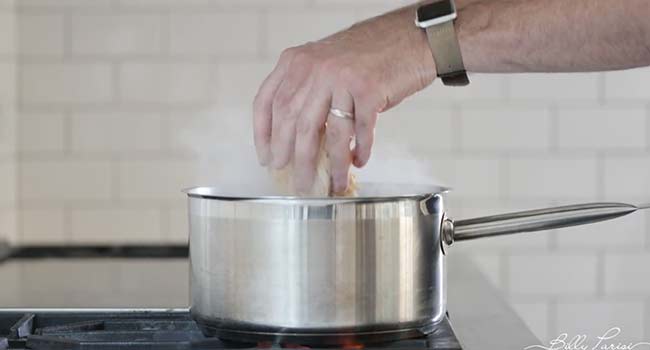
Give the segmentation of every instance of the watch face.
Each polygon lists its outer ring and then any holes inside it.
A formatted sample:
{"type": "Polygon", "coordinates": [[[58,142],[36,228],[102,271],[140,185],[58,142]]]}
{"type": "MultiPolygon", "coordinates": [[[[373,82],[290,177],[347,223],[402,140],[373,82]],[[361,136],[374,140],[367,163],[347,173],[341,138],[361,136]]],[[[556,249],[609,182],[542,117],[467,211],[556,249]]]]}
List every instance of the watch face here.
{"type": "Polygon", "coordinates": [[[438,1],[424,5],[418,8],[417,13],[418,21],[421,22],[429,21],[440,17],[450,15],[455,13],[455,8],[452,0],[441,0],[443,1],[438,1]]]}

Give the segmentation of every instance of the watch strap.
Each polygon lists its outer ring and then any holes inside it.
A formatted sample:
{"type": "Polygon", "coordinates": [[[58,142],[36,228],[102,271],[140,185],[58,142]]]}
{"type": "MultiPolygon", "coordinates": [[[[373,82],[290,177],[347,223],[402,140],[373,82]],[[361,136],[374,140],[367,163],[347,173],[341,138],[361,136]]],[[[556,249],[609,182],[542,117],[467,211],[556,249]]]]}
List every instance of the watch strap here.
{"type": "Polygon", "coordinates": [[[427,27],[426,32],[428,40],[436,66],[437,73],[445,85],[456,86],[464,86],[469,84],[469,80],[464,66],[459,43],[457,39],[453,20],[444,23],[427,27]]]}

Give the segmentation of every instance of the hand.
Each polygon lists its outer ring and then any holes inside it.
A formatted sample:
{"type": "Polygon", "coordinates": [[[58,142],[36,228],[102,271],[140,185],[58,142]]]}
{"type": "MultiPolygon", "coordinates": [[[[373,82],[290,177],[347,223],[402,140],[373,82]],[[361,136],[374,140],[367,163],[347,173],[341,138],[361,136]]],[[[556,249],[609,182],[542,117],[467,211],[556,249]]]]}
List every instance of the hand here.
{"type": "Polygon", "coordinates": [[[261,86],[254,102],[254,134],[257,153],[261,164],[277,169],[283,168],[293,159],[295,184],[297,191],[309,191],[313,181],[323,128],[326,134],[326,150],[330,159],[333,192],[342,192],[346,190],[350,165],[362,168],[369,160],[374,137],[374,131],[378,114],[396,105],[406,97],[428,86],[436,76],[434,62],[423,31],[414,26],[415,7],[409,7],[355,25],[349,29],[338,33],[319,41],[288,49],[283,52],[275,68],[261,86]],[[356,119],[348,120],[329,116],[330,107],[354,113],[356,119]],[[350,141],[354,135],[355,146],[350,149],[350,141]]]}

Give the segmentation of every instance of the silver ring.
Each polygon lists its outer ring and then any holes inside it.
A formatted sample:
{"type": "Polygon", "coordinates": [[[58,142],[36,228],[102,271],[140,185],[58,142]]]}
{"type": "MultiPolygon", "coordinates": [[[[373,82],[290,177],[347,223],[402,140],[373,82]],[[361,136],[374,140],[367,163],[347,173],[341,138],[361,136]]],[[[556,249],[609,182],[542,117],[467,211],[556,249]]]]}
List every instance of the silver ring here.
{"type": "Polygon", "coordinates": [[[350,120],[354,120],[355,118],[353,113],[340,110],[340,109],[335,108],[331,108],[330,110],[330,114],[339,118],[350,120]]]}

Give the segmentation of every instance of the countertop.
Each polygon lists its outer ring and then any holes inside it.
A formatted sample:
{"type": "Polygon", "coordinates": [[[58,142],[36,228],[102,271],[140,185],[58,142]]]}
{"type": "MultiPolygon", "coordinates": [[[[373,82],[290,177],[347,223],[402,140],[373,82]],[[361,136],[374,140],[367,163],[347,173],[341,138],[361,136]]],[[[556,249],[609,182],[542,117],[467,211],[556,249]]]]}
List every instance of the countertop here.
{"type": "MultiPolygon", "coordinates": [[[[153,253],[144,258],[126,258],[119,254],[109,254],[112,258],[57,258],[35,259],[23,256],[19,259],[9,259],[0,264],[0,308],[14,308],[18,307],[31,308],[99,308],[108,307],[131,308],[180,308],[187,307],[189,300],[187,280],[189,268],[187,259],[182,257],[156,258],[153,253]]],[[[540,342],[493,286],[468,257],[461,254],[452,254],[448,259],[448,307],[451,323],[464,349],[521,349],[540,342]]]]}
{"type": "Polygon", "coordinates": [[[485,349],[523,349],[532,345],[541,344],[539,340],[525,324],[496,288],[488,280],[468,256],[453,253],[447,258],[448,298],[448,308],[452,325],[464,349],[472,350],[485,349]]]}

